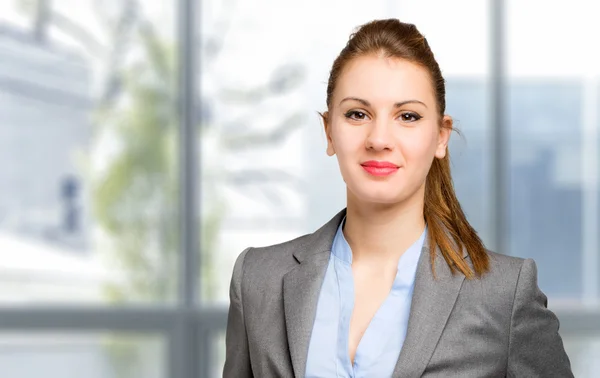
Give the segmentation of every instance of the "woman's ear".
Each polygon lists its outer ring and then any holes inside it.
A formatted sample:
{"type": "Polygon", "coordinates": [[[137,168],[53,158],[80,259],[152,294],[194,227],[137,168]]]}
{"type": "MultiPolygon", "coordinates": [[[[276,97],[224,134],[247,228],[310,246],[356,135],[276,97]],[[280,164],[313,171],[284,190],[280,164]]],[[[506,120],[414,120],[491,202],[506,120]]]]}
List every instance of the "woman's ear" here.
{"type": "Polygon", "coordinates": [[[436,146],[435,157],[442,160],[446,155],[448,145],[451,133],[453,129],[453,120],[451,116],[445,115],[442,120],[441,125],[439,130],[437,148],[436,146]]]}
{"type": "Polygon", "coordinates": [[[333,146],[333,141],[331,137],[331,126],[329,120],[329,112],[327,111],[323,113],[320,113],[323,123],[326,136],[327,140],[327,145],[326,152],[328,156],[332,156],[335,154],[335,150],[333,146]]]}

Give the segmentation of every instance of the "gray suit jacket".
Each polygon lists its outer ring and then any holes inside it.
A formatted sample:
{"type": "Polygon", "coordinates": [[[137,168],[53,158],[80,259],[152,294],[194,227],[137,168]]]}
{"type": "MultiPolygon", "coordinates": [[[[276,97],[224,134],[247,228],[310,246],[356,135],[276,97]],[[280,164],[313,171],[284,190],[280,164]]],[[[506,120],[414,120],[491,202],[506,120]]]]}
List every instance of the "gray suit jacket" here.
{"type": "MultiPolygon", "coordinates": [[[[572,377],[569,361],[558,333],[559,323],[555,315],[547,309],[547,297],[538,289],[536,265],[533,260],[510,257],[490,252],[492,270],[480,279],[466,280],[462,274],[452,275],[444,259],[439,254],[435,264],[436,279],[432,276],[427,243],[419,260],[406,338],[393,374],[393,378],[434,377],[572,377]]],[[[226,359],[223,376],[229,378],[303,377],[319,293],[329,259],[332,242],[337,228],[345,213],[344,209],[314,233],[280,244],[262,248],[249,248],[243,251],[236,261],[231,282],[229,311],[226,338],[226,359]]]]}

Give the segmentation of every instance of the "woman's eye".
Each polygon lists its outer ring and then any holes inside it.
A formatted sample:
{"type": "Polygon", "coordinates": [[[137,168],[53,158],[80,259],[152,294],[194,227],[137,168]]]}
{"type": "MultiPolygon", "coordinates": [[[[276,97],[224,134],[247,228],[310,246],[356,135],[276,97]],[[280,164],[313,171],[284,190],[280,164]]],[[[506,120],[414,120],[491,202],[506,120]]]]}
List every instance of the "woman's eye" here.
{"type": "Polygon", "coordinates": [[[359,111],[350,111],[345,114],[346,119],[347,118],[349,118],[355,120],[363,120],[367,118],[367,117],[366,113],[359,111]]]}
{"type": "Polygon", "coordinates": [[[408,112],[406,113],[402,113],[400,117],[403,121],[412,122],[418,121],[418,120],[422,118],[422,117],[415,113],[408,112]]]}

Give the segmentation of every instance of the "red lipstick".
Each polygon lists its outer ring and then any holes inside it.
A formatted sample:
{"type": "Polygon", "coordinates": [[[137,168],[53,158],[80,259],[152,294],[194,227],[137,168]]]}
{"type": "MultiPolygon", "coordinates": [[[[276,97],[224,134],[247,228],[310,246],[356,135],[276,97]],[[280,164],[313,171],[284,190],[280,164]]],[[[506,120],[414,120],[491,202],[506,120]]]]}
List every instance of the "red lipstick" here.
{"type": "Polygon", "coordinates": [[[396,172],[399,168],[397,165],[390,162],[384,161],[374,161],[372,160],[361,163],[361,165],[365,171],[372,175],[377,176],[387,176],[392,174],[396,172]]]}

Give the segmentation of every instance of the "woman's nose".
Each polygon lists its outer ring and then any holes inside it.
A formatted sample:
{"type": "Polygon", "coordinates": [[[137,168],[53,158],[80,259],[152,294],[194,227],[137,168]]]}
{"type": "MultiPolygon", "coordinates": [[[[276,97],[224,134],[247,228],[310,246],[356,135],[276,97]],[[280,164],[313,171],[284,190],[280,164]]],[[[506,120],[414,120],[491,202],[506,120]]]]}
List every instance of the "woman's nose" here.
{"type": "Polygon", "coordinates": [[[386,121],[382,120],[380,121],[373,122],[365,141],[365,147],[368,149],[376,150],[376,151],[388,149],[392,150],[393,146],[391,131],[391,125],[386,121]]]}

